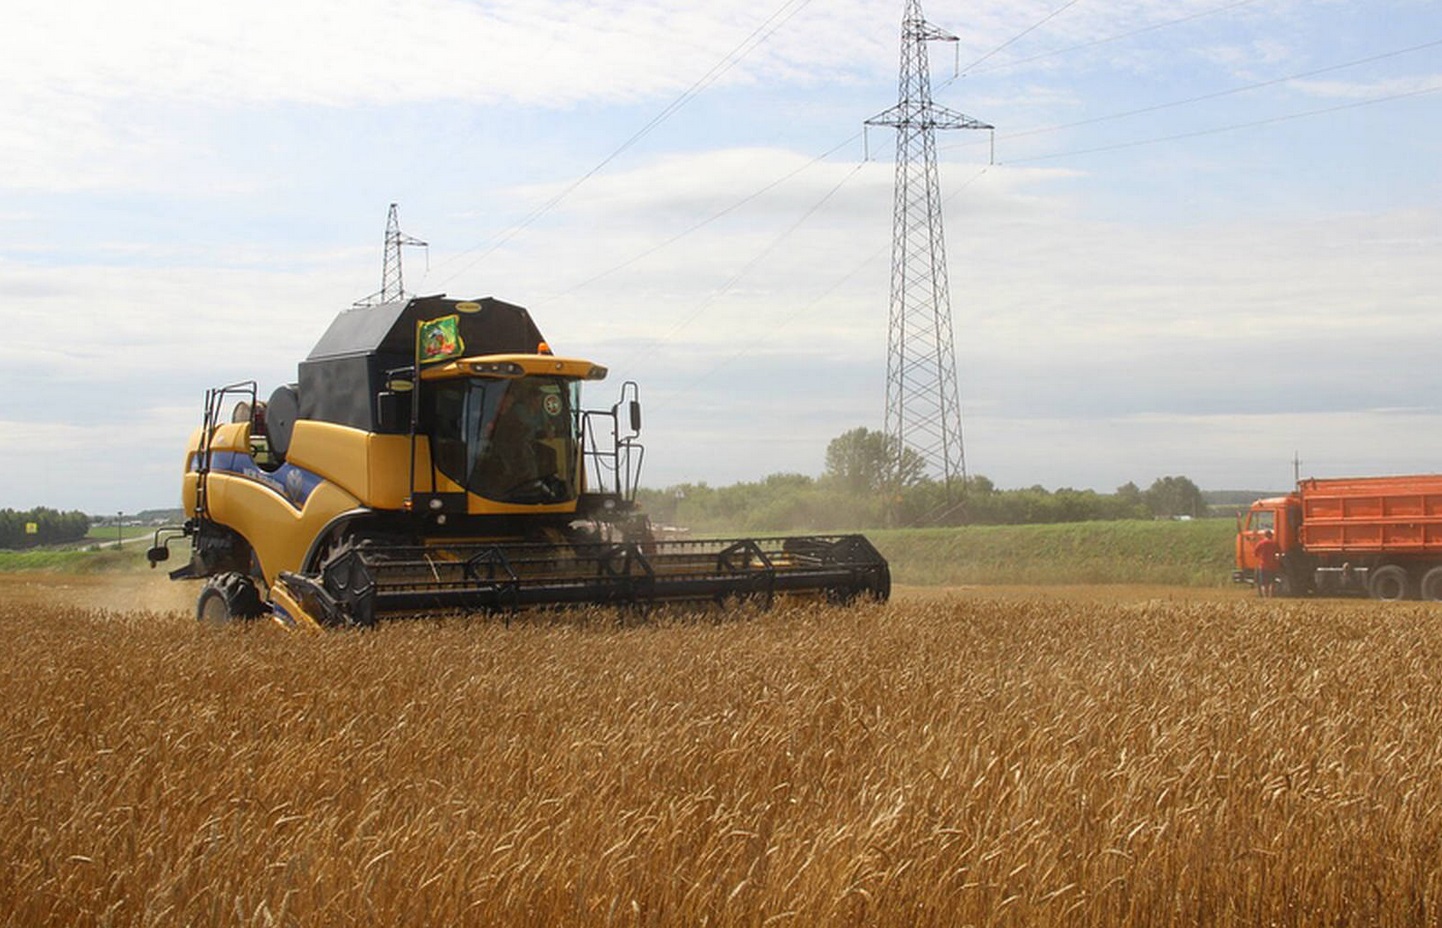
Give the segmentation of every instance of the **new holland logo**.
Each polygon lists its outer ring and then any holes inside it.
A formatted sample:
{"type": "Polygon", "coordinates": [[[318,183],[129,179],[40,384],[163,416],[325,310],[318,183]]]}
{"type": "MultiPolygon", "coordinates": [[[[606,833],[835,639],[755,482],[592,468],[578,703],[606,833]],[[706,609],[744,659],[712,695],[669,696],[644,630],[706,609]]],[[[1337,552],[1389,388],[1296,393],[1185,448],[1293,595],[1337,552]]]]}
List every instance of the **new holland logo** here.
{"type": "Polygon", "coordinates": [[[302,502],[305,496],[304,474],[299,468],[292,468],[285,476],[285,488],[287,497],[294,502],[302,502]]]}

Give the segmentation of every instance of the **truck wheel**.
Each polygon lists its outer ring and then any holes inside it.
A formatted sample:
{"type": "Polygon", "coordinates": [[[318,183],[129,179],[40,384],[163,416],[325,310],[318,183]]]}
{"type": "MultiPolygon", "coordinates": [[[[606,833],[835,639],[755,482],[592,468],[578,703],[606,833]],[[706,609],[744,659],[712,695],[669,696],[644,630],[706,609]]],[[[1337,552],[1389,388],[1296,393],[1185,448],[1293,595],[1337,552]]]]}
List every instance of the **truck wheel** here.
{"type": "Polygon", "coordinates": [[[1371,598],[1384,601],[1395,601],[1409,598],[1410,592],[1409,578],[1404,568],[1394,564],[1388,564],[1373,570],[1368,580],[1368,591],[1371,598]]]}
{"type": "Polygon", "coordinates": [[[254,582],[247,576],[237,572],[228,572],[212,576],[208,579],[197,600],[197,618],[202,623],[219,625],[241,620],[248,620],[262,615],[265,611],[254,582]]]}
{"type": "Polygon", "coordinates": [[[1442,601],[1442,566],[1430,568],[1423,576],[1419,586],[1420,598],[1427,601],[1442,601]]]}

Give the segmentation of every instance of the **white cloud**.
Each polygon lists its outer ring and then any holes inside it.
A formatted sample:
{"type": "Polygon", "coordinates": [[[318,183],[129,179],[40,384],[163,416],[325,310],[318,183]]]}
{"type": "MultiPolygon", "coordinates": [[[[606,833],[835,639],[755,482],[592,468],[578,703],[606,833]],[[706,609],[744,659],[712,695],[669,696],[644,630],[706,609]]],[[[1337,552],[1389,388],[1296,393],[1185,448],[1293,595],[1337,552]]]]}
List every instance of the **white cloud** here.
{"type": "Polygon", "coordinates": [[[27,509],[37,506],[102,513],[179,505],[180,483],[186,439],[200,423],[200,404],[193,407],[161,406],[137,408],[129,415],[88,423],[0,420],[0,507],[27,509]]]}
{"type": "Polygon", "coordinates": [[[254,366],[253,358],[275,359],[292,368],[330,323],[335,294],[348,277],[314,271],[304,274],[269,274],[222,268],[141,268],[114,266],[31,268],[0,266],[0,289],[28,292],[29,298],[10,304],[4,312],[9,337],[0,342],[0,384],[20,373],[54,383],[89,384],[102,391],[109,385],[129,389],[145,378],[174,384],[177,379],[226,377],[254,366]]]}
{"type": "Polygon", "coordinates": [[[1200,49],[1200,57],[1224,68],[1236,76],[1254,80],[1263,79],[1277,72],[1281,67],[1297,60],[1296,48],[1291,44],[1274,38],[1261,38],[1244,45],[1225,45],[1200,49]]]}
{"type": "MultiPolygon", "coordinates": [[[[1402,406],[1440,385],[1368,374],[1379,365],[1429,370],[1423,340],[1435,314],[1432,280],[1442,215],[1431,209],[1330,219],[1139,228],[1085,219],[1070,198],[1041,192],[1086,180],[1078,174],[994,168],[948,203],[951,283],[970,461],[1000,482],[1112,486],[1156,472],[1184,471],[1209,487],[1261,466],[1248,450],[1257,439],[1248,416],[1313,417],[1318,411],[1402,406]],[[1184,448],[1187,435],[1202,435],[1195,453],[1184,448]]],[[[626,261],[672,235],[666,225],[624,222],[598,239],[608,213],[662,216],[672,197],[690,197],[702,217],[725,205],[727,189],[749,190],[802,162],[793,152],[749,151],[659,159],[654,167],[606,176],[564,204],[546,235],[514,241],[503,275],[492,261],[441,287],[456,294],[498,296],[528,305],[557,350],[607,363],[615,380],[639,379],[647,401],[652,482],[746,479],[777,468],[817,473],[826,441],[848,428],[881,424],[889,258],[889,166],[872,164],[842,187],[835,207],[796,222],[854,166],[823,164],[798,176],[801,184],[747,204],[746,223],[706,228],[576,291],[546,300],[545,294],[626,261]]],[[[0,345],[11,398],[43,379],[51,406],[0,412],[10,422],[44,423],[61,406],[75,441],[102,412],[120,422],[158,402],[173,406],[223,381],[256,378],[263,394],[285,380],[333,316],[369,282],[374,255],[347,252],[296,273],[268,273],[252,267],[64,268],[0,267],[0,285],[32,296],[9,307],[7,320],[20,335],[0,345]]],[[[172,434],[123,445],[152,462],[149,498],[171,493],[170,462],[198,411],[174,421],[172,434]]],[[[614,383],[591,390],[606,402],[614,383]]],[[[49,461],[56,476],[72,465],[49,461]]]]}
{"type": "MultiPolygon", "coordinates": [[[[513,107],[564,110],[581,104],[612,105],[674,98],[734,50],[750,48],[747,37],[766,20],[747,4],[709,5],[703,17],[683,3],[471,3],[460,0],[424,0],[409,4],[316,0],[190,5],[151,0],[122,4],[60,0],[9,11],[0,42],[0,73],[7,90],[0,100],[0,181],[15,189],[88,190],[121,188],[163,189],[226,159],[226,113],[242,120],[263,109],[411,107],[449,101],[475,108],[513,107]]],[[[834,52],[817,59],[827,43],[799,43],[792,29],[714,75],[717,86],[754,84],[759,78],[805,72],[813,82],[852,66],[834,52]]],[[[220,180],[221,189],[247,189],[242,177],[220,180]]]]}
{"type": "MultiPolygon", "coordinates": [[[[264,2],[226,6],[62,2],[11,10],[0,43],[0,184],[4,184],[0,414],[6,429],[43,433],[55,452],[4,459],[3,494],[28,507],[36,479],[90,494],[86,446],[103,440],[135,499],[84,501],[107,512],[173,499],[175,459],[209,385],[254,377],[264,392],[287,379],[336,311],[377,288],[384,204],[399,199],[404,229],[433,243],[427,258],[406,252],[409,290],[498,297],[528,305],[558,351],[592,357],[645,388],[653,481],[753,479],[774,468],[817,472],[829,437],[881,421],[890,261],[892,164],[861,160],[861,122],[894,100],[900,3],[884,0],[778,5],[596,2],[264,2]],[[714,84],[524,228],[521,222],[629,139],[780,9],[795,17],[714,84]]],[[[1432,429],[1430,413],[1384,413],[1437,390],[1430,358],[1442,222],[1437,193],[1435,96],[1365,112],[1403,144],[1332,138],[1325,118],[1082,159],[1065,153],[1276,116],[1280,92],[1164,110],[1045,137],[1049,168],[986,164],[985,133],[947,133],[939,142],[969,461],[999,482],[1110,486],[1181,470],[1208,486],[1242,483],[1300,441],[1374,442],[1389,427],[1432,429]]],[[[1409,45],[1428,32],[1430,7],[1263,0],[1224,10],[1213,0],[1136,0],[1115,4],[925,2],[928,18],[960,35],[962,65],[996,51],[983,68],[943,89],[952,50],[932,47],[939,102],[998,124],[1002,162],[1033,155],[1008,130],[1146,108],[1227,88],[1245,67],[1269,77],[1409,45]]],[[[1401,59],[1299,90],[1340,102],[1424,87],[1401,59]]],[[[872,130],[872,157],[889,158],[891,133],[872,130]]],[[[1375,447],[1404,456],[1403,441],[1375,447]]]]}
{"type": "MultiPolygon", "coordinates": [[[[230,105],[293,103],[339,106],[461,99],[481,107],[503,101],[552,107],[599,100],[622,100],[685,88],[734,49],[745,49],[789,17],[768,21],[763,10],[738,2],[709,4],[702,16],[689,4],[668,0],[640,4],[613,0],[592,3],[436,0],[397,4],[374,0],[263,0],[242,4],[177,5],[166,0],[137,0],[121,5],[90,0],[59,0],[11,11],[0,49],[20,91],[57,88],[89,99],[118,102],[140,99],[230,105]]],[[[837,68],[845,61],[823,43],[800,42],[794,29],[725,71],[720,81],[750,81],[773,71],[819,79],[816,68],[837,68]]]]}

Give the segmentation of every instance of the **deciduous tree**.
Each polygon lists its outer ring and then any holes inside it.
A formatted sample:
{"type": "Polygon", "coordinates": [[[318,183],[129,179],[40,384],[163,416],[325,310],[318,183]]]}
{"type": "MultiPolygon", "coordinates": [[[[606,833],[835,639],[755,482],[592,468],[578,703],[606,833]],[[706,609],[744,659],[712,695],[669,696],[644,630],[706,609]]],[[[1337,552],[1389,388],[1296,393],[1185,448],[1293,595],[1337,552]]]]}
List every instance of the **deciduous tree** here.
{"type": "Polygon", "coordinates": [[[1169,476],[1156,479],[1143,496],[1149,509],[1154,516],[1168,518],[1180,516],[1199,517],[1206,513],[1206,504],[1201,490],[1191,480],[1184,476],[1169,476]]]}
{"type": "Polygon", "coordinates": [[[839,482],[843,489],[855,493],[875,492],[884,489],[898,489],[916,485],[925,477],[925,460],[911,448],[897,448],[896,442],[882,432],[860,427],[844,433],[829,442],[826,453],[826,475],[839,482]]]}

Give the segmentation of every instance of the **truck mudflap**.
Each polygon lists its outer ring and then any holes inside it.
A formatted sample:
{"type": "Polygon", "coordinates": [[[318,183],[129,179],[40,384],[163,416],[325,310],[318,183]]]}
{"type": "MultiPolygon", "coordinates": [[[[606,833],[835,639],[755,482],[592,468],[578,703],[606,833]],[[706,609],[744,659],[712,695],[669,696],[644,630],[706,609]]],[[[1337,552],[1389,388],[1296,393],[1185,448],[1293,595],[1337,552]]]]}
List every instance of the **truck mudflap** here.
{"type": "Polygon", "coordinates": [[[278,587],[288,612],[300,611],[320,626],[368,626],[383,618],[459,612],[514,612],[530,608],[596,605],[647,607],[660,604],[753,602],[765,608],[779,596],[812,596],[843,603],[862,597],[885,601],[890,595],[889,563],[863,535],[572,544],[510,542],[397,546],[364,541],[349,546],[328,558],[317,575],[282,574],[278,587]]]}

